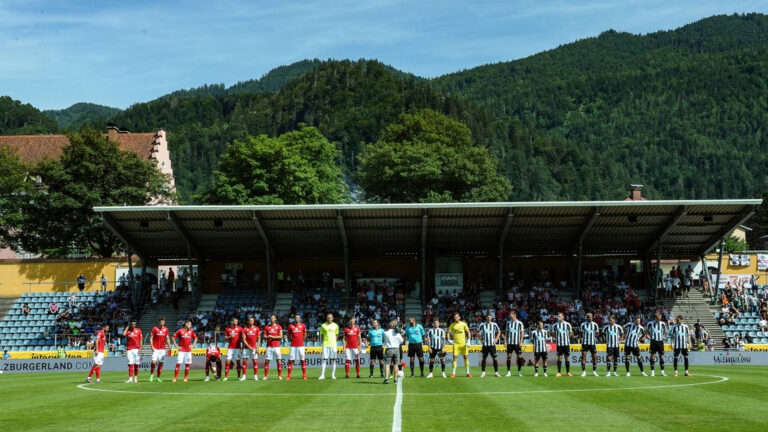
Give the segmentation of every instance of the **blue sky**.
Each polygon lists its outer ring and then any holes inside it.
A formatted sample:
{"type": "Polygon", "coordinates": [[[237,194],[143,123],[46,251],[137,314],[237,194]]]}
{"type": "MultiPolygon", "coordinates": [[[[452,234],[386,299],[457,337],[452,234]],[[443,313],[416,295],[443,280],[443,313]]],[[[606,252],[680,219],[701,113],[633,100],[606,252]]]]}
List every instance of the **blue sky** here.
{"type": "Polygon", "coordinates": [[[149,100],[176,89],[221,82],[230,85],[238,81],[257,78],[277,66],[306,58],[375,58],[416,75],[431,77],[483,64],[520,58],[576,40],[596,35],[609,28],[638,34],[670,29],[716,14],[768,11],[768,0],[607,0],[553,1],[545,0],[467,1],[371,0],[341,1],[273,0],[154,1],[0,0],[0,95],[8,95],[42,109],[63,108],[81,100],[124,108],[136,102],[149,100]]]}

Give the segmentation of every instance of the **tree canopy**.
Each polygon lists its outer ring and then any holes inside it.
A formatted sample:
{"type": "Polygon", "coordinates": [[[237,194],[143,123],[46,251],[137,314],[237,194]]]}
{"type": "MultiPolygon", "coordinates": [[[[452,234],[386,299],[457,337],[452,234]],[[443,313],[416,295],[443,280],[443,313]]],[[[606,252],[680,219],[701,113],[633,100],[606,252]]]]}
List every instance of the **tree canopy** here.
{"type": "Polygon", "coordinates": [[[385,128],[377,142],[366,146],[361,158],[361,164],[358,174],[358,179],[367,200],[383,202],[441,202],[464,201],[506,201],[510,192],[509,182],[500,174],[495,160],[486,149],[473,143],[469,128],[461,122],[431,110],[423,110],[415,114],[402,114],[397,121],[385,128]]]}
{"type": "Polygon", "coordinates": [[[338,152],[335,145],[328,141],[316,128],[300,124],[298,130],[289,132],[274,138],[263,135],[255,137],[248,136],[243,140],[235,140],[222,156],[212,185],[200,198],[202,202],[209,204],[313,204],[339,203],[346,198],[346,186],[343,181],[342,172],[337,164],[338,152]]]}

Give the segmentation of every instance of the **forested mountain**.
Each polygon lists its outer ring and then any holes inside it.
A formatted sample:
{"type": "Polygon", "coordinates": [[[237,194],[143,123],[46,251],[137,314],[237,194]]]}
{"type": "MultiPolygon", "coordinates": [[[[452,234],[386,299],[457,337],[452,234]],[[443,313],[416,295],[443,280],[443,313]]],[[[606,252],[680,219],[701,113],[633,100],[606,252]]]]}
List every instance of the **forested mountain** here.
{"type": "Polygon", "coordinates": [[[55,121],[47,117],[36,108],[29,104],[24,104],[7,96],[0,96],[0,134],[21,134],[52,133],[57,131],[57,125],[55,121]]]}
{"type": "Polygon", "coordinates": [[[304,75],[290,82],[275,93],[226,93],[201,97],[180,97],[167,96],[148,103],[136,104],[114,117],[109,121],[132,130],[149,130],[161,126],[167,129],[178,189],[185,199],[189,199],[204,188],[210,181],[219,156],[231,141],[250,135],[266,134],[274,137],[294,129],[301,123],[317,127],[327,138],[341,146],[342,167],[348,174],[354,172],[358,155],[364,143],[374,142],[383,128],[396,119],[399,114],[429,108],[454,116],[471,126],[478,142],[489,144],[492,140],[489,130],[493,120],[484,110],[475,108],[457,97],[440,95],[422,79],[401,73],[393,74],[391,68],[375,61],[325,61],[304,75]]]}
{"type": "Polygon", "coordinates": [[[518,124],[547,133],[540,141],[528,143],[509,138],[502,162],[511,172],[515,198],[538,199],[587,199],[614,198],[628,181],[646,183],[652,198],[705,198],[752,197],[768,186],[768,171],[761,169],[768,161],[768,16],[754,14],[741,16],[717,16],[674,30],[639,36],[611,31],[521,60],[479,67],[431,80],[436,89],[461,96],[492,111],[500,125],[518,124]],[[514,172],[523,160],[538,165],[552,181],[545,184],[516,184],[514,172]]]}
{"type": "MultiPolygon", "coordinates": [[[[275,137],[305,123],[315,127],[342,150],[340,164],[348,178],[354,178],[362,143],[376,143],[383,129],[400,115],[429,107],[468,124],[474,141],[489,148],[512,185],[510,200],[592,199],[621,199],[629,182],[645,183],[649,198],[729,198],[758,196],[768,185],[768,136],[768,16],[759,14],[711,17],[675,30],[639,35],[610,31],[520,60],[483,66],[427,80],[394,69],[376,61],[329,61],[307,60],[273,70],[257,80],[243,81],[228,88],[221,83],[174,92],[149,102],[136,104],[108,120],[136,132],[167,128],[178,188],[187,202],[206,187],[227,144],[248,135],[266,134],[275,137]]],[[[29,106],[4,98],[0,99],[0,133],[56,132],[57,125],[29,106]]]]}
{"type": "Polygon", "coordinates": [[[43,114],[57,122],[59,128],[69,131],[76,131],[86,126],[89,126],[96,129],[103,129],[109,118],[115,115],[121,111],[120,109],[91,103],[77,103],[67,108],[59,110],[44,110],[43,114]]]}

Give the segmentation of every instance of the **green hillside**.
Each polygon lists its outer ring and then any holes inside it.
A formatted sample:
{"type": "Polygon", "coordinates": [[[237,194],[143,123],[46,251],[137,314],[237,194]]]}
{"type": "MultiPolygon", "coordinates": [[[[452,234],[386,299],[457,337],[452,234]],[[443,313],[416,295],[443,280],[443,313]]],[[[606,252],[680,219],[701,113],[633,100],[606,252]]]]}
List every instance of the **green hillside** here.
{"type": "Polygon", "coordinates": [[[46,110],[42,113],[55,121],[61,129],[72,131],[76,131],[85,126],[89,126],[99,130],[104,128],[108,119],[120,112],[120,109],[91,103],[90,103],[77,103],[65,109],[57,110],[46,110]]]}
{"type": "Polygon", "coordinates": [[[52,133],[57,132],[57,125],[55,121],[47,117],[36,108],[29,104],[24,104],[7,96],[0,96],[0,135],[36,134],[39,133],[52,133]]]}

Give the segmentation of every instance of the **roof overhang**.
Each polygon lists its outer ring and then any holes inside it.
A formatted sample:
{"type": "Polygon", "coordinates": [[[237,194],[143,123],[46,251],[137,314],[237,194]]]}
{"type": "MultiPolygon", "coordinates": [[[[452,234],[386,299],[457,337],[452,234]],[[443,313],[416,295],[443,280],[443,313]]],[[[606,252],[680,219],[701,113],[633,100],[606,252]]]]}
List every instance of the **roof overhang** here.
{"type": "Polygon", "coordinates": [[[196,258],[257,259],[265,257],[266,250],[281,258],[342,257],[346,241],[351,257],[419,256],[423,241],[430,255],[469,255],[498,256],[500,249],[507,256],[550,255],[571,256],[579,244],[584,255],[645,255],[661,244],[665,254],[686,255],[701,255],[712,249],[720,239],[749,218],[762,199],[739,200],[589,201],[511,202],[474,203],[297,205],[269,206],[185,206],[95,207],[94,211],[102,216],[105,223],[139,254],[147,258],[186,258],[192,250],[196,258]],[[343,222],[345,238],[340,233],[339,224],[343,222]],[[430,220],[424,231],[424,215],[430,220]]]}

